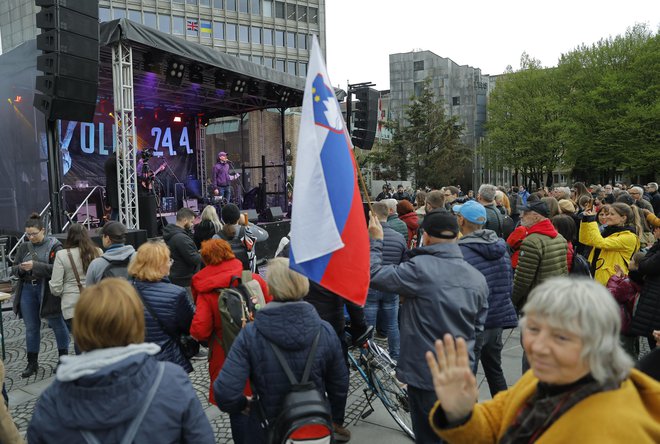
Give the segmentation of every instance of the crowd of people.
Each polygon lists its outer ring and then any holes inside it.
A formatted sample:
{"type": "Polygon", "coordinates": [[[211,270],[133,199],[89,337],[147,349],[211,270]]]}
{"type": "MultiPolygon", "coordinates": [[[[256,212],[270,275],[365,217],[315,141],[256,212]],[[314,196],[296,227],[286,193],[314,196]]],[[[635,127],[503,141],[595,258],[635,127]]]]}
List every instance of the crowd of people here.
{"type": "MultiPolygon", "coordinates": [[[[191,359],[208,358],[209,401],[228,414],[234,443],[272,443],[314,438],[318,442],[347,442],[352,437],[344,422],[349,383],[348,349],[373,335],[387,341],[388,354],[396,363],[396,379],[407,391],[415,439],[417,443],[464,442],[660,442],[660,358],[655,345],[660,342],[660,198],[656,182],[643,186],[576,184],[529,192],[524,186],[505,188],[483,183],[475,194],[455,186],[413,191],[399,185],[393,194],[387,185],[374,201],[369,221],[371,282],[365,305],[358,307],[288,268],[288,236],[261,276],[256,266],[255,245],[269,234],[250,223],[234,204],[205,207],[199,219],[187,207],[177,211],[176,222],[167,226],[162,240],[150,240],[137,249],[126,243],[126,229],[120,222],[109,222],[99,230],[103,250],[96,246],[84,226],[71,224],[64,245],[48,234],[38,214],[25,221],[26,242],[18,248],[12,272],[17,281],[13,308],[25,323],[27,365],[21,376],[28,379],[38,372],[41,319],[53,329],[60,357],[55,380],[38,400],[27,434],[28,443],[79,442],[215,442],[212,429],[190,382],[191,359]],[[520,380],[507,382],[502,367],[503,332],[521,326],[523,354],[520,380]],[[306,389],[317,393],[317,421],[299,416],[291,395],[306,389]],[[477,404],[476,371],[481,363],[493,400],[477,404]],[[640,357],[640,340],[646,341],[652,352],[640,357]],[[69,356],[70,333],[73,337],[75,354],[69,356]]],[[[21,437],[4,426],[12,443],[21,437]]]]}

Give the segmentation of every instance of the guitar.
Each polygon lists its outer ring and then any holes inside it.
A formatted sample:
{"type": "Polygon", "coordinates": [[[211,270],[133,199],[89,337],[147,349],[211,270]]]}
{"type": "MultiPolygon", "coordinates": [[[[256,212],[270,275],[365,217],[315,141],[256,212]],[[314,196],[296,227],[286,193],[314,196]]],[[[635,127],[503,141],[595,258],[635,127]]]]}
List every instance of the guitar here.
{"type": "Polygon", "coordinates": [[[140,178],[139,182],[142,187],[147,190],[151,191],[153,188],[153,182],[156,176],[164,170],[167,166],[167,162],[163,160],[163,162],[156,170],[152,171],[148,171],[145,173],[140,173],[140,178]]]}

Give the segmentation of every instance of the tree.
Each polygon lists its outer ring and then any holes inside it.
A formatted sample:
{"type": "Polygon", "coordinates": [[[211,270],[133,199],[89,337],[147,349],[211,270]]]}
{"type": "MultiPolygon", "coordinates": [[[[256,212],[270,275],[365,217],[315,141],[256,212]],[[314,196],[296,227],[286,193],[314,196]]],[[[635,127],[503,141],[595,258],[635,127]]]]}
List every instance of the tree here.
{"type": "Polygon", "coordinates": [[[427,79],[419,96],[411,98],[411,103],[405,111],[406,126],[402,127],[397,122],[386,122],[387,127],[393,132],[393,138],[390,144],[382,146],[370,155],[370,161],[392,173],[396,173],[397,177],[386,177],[390,179],[410,179],[413,174],[417,186],[427,185],[433,187],[462,183],[468,184],[468,180],[464,176],[465,167],[470,163],[472,156],[471,150],[460,142],[460,137],[463,130],[456,117],[447,117],[442,102],[434,97],[430,79],[427,79]]]}

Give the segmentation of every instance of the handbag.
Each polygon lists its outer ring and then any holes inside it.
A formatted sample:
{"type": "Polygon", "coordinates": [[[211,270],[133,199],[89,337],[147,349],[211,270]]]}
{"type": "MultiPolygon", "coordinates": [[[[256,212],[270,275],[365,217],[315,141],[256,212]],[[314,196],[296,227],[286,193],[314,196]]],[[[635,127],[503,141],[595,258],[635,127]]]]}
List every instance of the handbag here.
{"type": "Polygon", "coordinates": [[[178,337],[172,334],[164,325],[156,315],[144,298],[142,296],[138,290],[137,292],[145,307],[152,317],[159,325],[162,331],[172,338],[181,350],[185,358],[189,360],[190,359],[199,353],[200,343],[191,336],[186,334],[182,334],[178,337]]]}
{"type": "Polygon", "coordinates": [[[67,249],[67,252],[70,263],[75,276],[79,292],[83,292],[83,286],[82,286],[79,274],[71,253],[70,249],[67,249]]]}

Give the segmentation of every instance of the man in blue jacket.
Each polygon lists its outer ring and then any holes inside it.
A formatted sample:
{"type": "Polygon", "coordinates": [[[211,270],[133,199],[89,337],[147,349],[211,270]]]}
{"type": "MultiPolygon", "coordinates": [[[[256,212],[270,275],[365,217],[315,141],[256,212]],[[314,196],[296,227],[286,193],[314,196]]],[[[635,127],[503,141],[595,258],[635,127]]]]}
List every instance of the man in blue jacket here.
{"type": "Polygon", "coordinates": [[[512,287],[512,267],[506,244],[503,239],[499,238],[494,231],[483,228],[487,220],[486,210],[481,204],[475,201],[469,201],[462,205],[454,205],[453,210],[457,215],[459,227],[463,236],[459,239],[458,244],[465,260],[483,274],[486,279],[489,289],[488,304],[489,308],[484,330],[477,338],[475,346],[475,360],[472,371],[476,374],[479,359],[481,361],[492,396],[508,388],[501,365],[502,333],[504,328],[515,328],[517,324],[517,316],[511,299],[512,287]]]}
{"type": "Polygon", "coordinates": [[[371,242],[371,288],[398,293],[403,301],[400,318],[401,352],[397,367],[397,378],[408,386],[412,421],[417,443],[438,443],[442,442],[432,430],[428,419],[430,411],[437,399],[433,385],[432,377],[424,358],[426,352],[434,349],[434,341],[448,333],[466,339],[470,360],[474,361],[474,346],[477,335],[483,330],[488,308],[488,289],[485,277],[465,261],[456,242],[459,229],[456,217],[445,210],[426,214],[423,223],[424,233],[421,247],[409,251],[406,260],[398,265],[383,265],[383,229],[376,215],[371,216],[369,227],[371,242]]]}

